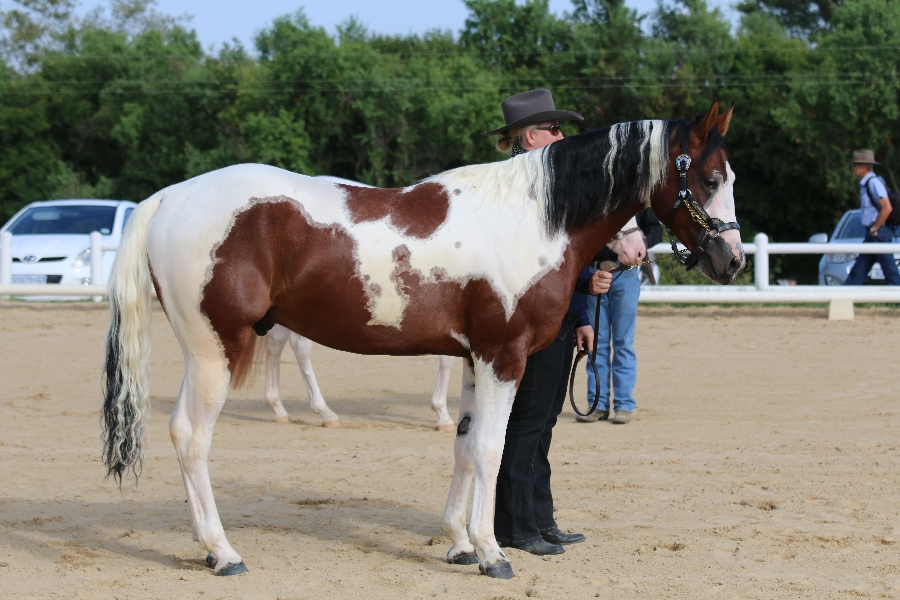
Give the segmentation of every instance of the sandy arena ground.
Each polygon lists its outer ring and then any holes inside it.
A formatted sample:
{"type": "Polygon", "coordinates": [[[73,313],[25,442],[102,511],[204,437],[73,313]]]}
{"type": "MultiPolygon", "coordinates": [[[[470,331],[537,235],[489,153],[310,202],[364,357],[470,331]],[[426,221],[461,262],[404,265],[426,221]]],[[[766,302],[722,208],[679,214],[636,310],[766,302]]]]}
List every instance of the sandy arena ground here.
{"type": "MultiPolygon", "coordinates": [[[[0,597],[7,598],[448,598],[803,598],[900,597],[900,540],[898,363],[899,311],[858,308],[855,322],[827,322],[824,308],[642,308],[638,324],[639,381],[637,418],[628,426],[576,423],[568,406],[556,430],[552,455],[558,523],[565,529],[585,532],[589,540],[549,559],[509,550],[516,579],[502,582],[479,576],[477,567],[450,566],[442,561],[450,545],[439,524],[452,469],[452,434],[435,432],[429,400],[437,365],[435,358],[357,357],[317,347],[314,364],[325,396],[346,427],[324,430],[307,406],[305,387],[288,351],[284,356],[282,391],[295,422],[277,426],[261,397],[261,383],[232,395],[218,423],[210,467],[219,508],[230,541],[243,556],[250,574],[218,579],[202,563],[204,555],[192,541],[182,482],[166,425],[183,376],[181,354],[161,311],[154,313],[151,447],[139,488],[122,494],[107,480],[100,462],[98,374],[107,316],[106,304],[32,305],[0,304],[0,597]]],[[[451,391],[451,413],[455,415],[461,366],[456,364],[451,391]]]]}

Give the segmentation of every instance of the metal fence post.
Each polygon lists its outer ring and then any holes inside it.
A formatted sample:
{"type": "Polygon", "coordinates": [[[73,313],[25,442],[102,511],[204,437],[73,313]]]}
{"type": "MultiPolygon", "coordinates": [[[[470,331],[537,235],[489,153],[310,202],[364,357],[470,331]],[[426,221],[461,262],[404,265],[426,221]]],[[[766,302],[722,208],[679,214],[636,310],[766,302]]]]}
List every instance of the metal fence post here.
{"type": "MultiPolygon", "coordinates": [[[[90,234],[90,254],[91,276],[91,285],[103,285],[103,253],[101,248],[102,236],[97,230],[90,234]]],[[[93,302],[100,302],[103,298],[99,296],[93,296],[93,302]]]]}
{"type": "Polygon", "coordinates": [[[757,290],[763,291],[769,289],[769,267],[768,236],[764,233],[759,233],[753,238],[756,245],[756,252],[754,258],[754,282],[757,290]]]}

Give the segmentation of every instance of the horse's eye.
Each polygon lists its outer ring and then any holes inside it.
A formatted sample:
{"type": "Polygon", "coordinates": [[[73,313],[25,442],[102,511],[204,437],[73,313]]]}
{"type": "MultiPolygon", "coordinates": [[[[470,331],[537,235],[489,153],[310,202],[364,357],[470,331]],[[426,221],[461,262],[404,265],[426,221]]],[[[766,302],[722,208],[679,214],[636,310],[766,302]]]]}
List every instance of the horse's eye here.
{"type": "Polygon", "coordinates": [[[713,189],[717,187],[717,181],[715,178],[711,178],[704,181],[705,185],[711,189],[713,189]]]}

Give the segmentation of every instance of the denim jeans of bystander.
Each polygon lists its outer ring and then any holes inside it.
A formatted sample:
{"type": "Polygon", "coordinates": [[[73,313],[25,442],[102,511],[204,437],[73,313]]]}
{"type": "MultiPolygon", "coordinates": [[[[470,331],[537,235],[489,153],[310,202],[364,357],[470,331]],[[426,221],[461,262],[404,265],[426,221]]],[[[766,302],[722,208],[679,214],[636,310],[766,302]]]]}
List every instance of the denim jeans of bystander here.
{"type": "MultiPolygon", "coordinates": [[[[610,410],[610,399],[612,395],[615,410],[633,412],[636,405],[633,394],[637,373],[636,355],[633,347],[640,287],[639,269],[632,269],[615,275],[608,293],[598,296],[588,296],[588,314],[595,328],[597,337],[597,352],[596,361],[600,390],[600,401],[597,407],[598,412],[610,410]],[[593,323],[598,300],[600,304],[600,318],[598,326],[593,323]]],[[[598,382],[589,361],[585,361],[588,378],[587,392],[589,405],[594,399],[598,382]]]]}
{"type": "MultiPolygon", "coordinates": [[[[885,283],[889,285],[900,285],[900,276],[893,254],[860,254],[843,285],[862,285],[875,262],[880,263],[885,279],[885,283]]],[[[863,243],[893,243],[894,227],[885,225],[878,230],[876,237],[867,232],[863,243]]]]}

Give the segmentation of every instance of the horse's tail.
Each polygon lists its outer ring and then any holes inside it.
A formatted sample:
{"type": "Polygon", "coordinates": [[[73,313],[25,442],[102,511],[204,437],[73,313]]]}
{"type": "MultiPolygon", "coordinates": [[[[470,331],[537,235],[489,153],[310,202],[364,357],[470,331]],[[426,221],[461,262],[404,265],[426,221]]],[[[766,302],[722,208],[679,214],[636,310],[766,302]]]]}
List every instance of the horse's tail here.
{"type": "Polygon", "coordinates": [[[126,226],[117,254],[108,286],[110,306],[110,324],[105,343],[105,361],[102,384],[104,399],[102,418],[104,448],[103,459],[110,475],[121,485],[123,474],[130,469],[138,480],[142,468],[143,446],[149,415],[149,372],[151,301],[151,275],[147,252],[147,238],[150,225],[162,201],[163,194],[159,193],[142,202],[134,211],[126,226]]]}

